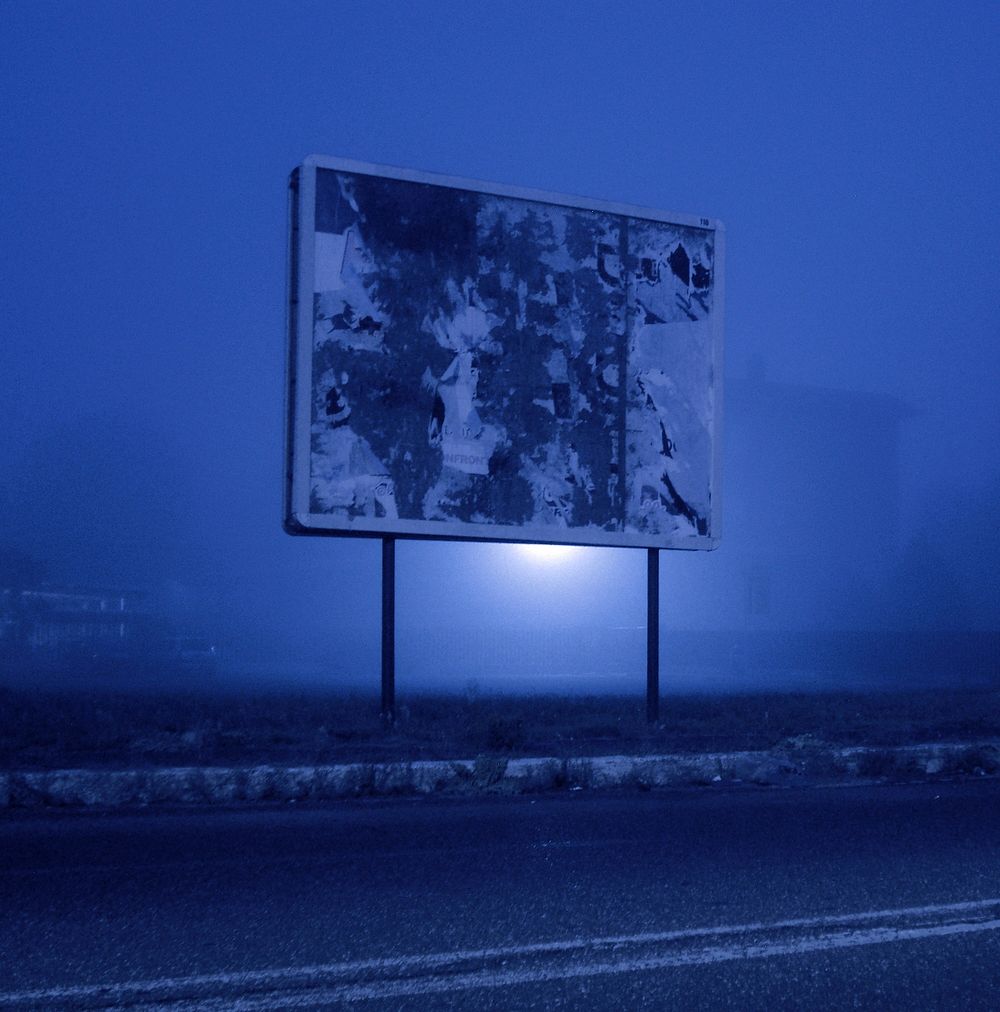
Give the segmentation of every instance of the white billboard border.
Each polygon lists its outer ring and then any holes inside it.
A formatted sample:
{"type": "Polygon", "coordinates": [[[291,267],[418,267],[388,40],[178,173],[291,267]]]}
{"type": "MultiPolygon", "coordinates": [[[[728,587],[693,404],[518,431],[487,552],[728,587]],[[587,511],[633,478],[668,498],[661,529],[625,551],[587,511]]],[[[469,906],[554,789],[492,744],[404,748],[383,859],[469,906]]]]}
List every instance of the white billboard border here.
{"type": "Polygon", "coordinates": [[[288,305],[284,526],[293,535],[408,539],[701,551],[717,549],[721,538],[722,495],[721,474],[722,452],[725,227],[720,220],[497,183],[313,154],[291,175],[289,196],[288,305]],[[586,528],[560,529],[548,526],[518,527],[450,521],[421,521],[370,517],[348,518],[310,513],[314,263],[316,170],[325,169],[438,186],[661,222],[714,232],[712,335],[711,348],[713,387],[710,535],[669,537],[586,528]]]}

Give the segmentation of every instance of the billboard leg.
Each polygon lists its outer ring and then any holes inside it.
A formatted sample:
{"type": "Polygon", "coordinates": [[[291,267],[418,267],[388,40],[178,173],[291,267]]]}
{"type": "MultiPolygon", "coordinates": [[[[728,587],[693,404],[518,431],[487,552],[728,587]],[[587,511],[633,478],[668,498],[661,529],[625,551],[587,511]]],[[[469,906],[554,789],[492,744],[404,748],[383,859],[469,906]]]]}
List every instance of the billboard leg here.
{"type": "Polygon", "coordinates": [[[646,703],[647,719],[649,723],[656,723],[659,718],[659,667],[660,661],[659,638],[659,548],[648,548],[647,553],[647,676],[646,703]]]}
{"type": "Polygon", "coordinates": [[[395,716],[395,538],[391,536],[383,536],[381,540],[382,546],[382,601],[381,624],[381,714],[383,722],[386,726],[392,726],[395,716]]]}

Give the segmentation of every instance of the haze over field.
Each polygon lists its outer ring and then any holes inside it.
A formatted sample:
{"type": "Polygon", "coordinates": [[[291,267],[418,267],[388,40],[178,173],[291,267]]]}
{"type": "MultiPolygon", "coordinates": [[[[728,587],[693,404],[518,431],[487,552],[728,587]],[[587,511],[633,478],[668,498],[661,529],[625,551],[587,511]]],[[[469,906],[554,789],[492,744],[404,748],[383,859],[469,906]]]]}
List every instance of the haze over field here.
{"type": "MultiPolygon", "coordinates": [[[[716,553],[671,553],[661,560],[663,624],[690,686],[758,687],[774,653],[753,654],[763,637],[834,652],[822,664],[784,663],[781,685],[817,685],[857,676],[868,632],[942,633],[934,643],[907,641],[928,680],[996,675],[995,640],[1000,624],[1000,417],[996,407],[1000,330],[992,237],[998,233],[996,4],[870,5],[633,4],[611,18],[602,4],[482,4],[170,4],[4,4],[0,13],[3,270],[0,394],[0,590],[33,559],[32,584],[142,593],[143,608],[170,616],[174,628],[218,643],[232,670],[376,687],[378,675],[379,543],[286,536],[281,527],[288,172],[313,152],[719,218],[727,227],[723,541],[716,553]],[[981,634],[963,662],[944,633],[981,634]]],[[[641,692],[645,580],[644,553],[595,548],[547,556],[504,545],[401,543],[397,551],[400,685],[531,687],[546,676],[562,692],[570,675],[586,676],[586,687],[641,692]]]]}

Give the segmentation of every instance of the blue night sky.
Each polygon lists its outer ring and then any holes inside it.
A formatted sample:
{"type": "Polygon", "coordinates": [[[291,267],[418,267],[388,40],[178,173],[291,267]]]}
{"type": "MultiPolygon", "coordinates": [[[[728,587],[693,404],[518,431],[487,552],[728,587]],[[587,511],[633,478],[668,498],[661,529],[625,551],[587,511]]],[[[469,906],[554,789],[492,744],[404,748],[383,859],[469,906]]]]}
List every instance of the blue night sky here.
{"type": "MultiPolygon", "coordinates": [[[[287,175],[313,152],[720,218],[727,226],[726,373],[734,383],[762,367],[770,381],[895,397],[912,411],[900,430],[898,544],[927,545],[952,566],[980,626],[1000,622],[990,574],[998,553],[1000,315],[995,238],[1000,232],[998,125],[1000,5],[993,3],[536,3],[0,3],[0,204],[3,221],[3,338],[0,342],[0,541],[46,560],[53,582],[145,588],[210,616],[220,629],[254,628],[269,643],[312,643],[319,653],[341,650],[340,668],[377,680],[378,542],[288,537],[281,529],[287,175]]],[[[640,625],[644,620],[644,553],[602,549],[547,563],[507,546],[403,544],[398,551],[399,624],[434,631],[436,643],[478,625],[640,625]]],[[[737,622],[713,601],[711,578],[740,552],[740,532],[769,524],[766,515],[725,521],[734,535],[717,551],[664,558],[664,622],[680,626],[737,622]]],[[[835,442],[815,447],[816,458],[850,456],[853,447],[835,442]]],[[[857,503],[870,493],[859,476],[857,503]]]]}

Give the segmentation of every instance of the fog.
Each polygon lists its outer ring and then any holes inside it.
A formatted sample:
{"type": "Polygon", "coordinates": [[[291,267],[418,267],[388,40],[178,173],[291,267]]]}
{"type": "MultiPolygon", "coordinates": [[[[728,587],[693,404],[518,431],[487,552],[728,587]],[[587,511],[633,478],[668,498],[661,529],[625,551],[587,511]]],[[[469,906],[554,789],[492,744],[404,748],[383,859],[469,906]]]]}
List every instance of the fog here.
{"type": "MultiPolygon", "coordinates": [[[[463,5],[180,5],[163,8],[118,4],[4,6],[0,36],[4,253],[0,355],[0,590],[7,590],[6,631],[27,620],[9,604],[22,590],[124,597],[140,663],[82,665],[75,655],[48,664],[46,678],[193,682],[178,641],[210,643],[212,685],[313,685],[376,692],[379,675],[379,542],[286,535],[282,529],[287,173],[312,152],[719,217],[728,229],[722,546],[716,551],[662,556],[663,687],[671,692],[980,683],[996,678],[1000,621],[1000,424],[996,404],[1000,333],[992,236],[998,231],[995,39],[1000,22],[996,5],[966,5],[959,21],[940,6],[820,8],[638,5],[610,21],[600,5],[509,5],[471,17],[463,5]]],[[[404,541],[397,546],[398,690],[641,692],[644,686],[645,552],[586,548],[550,560],[509,545],[404,541]]],[[[4,683],[40,678],[41,654],[5,653],[4,683]]]]}

